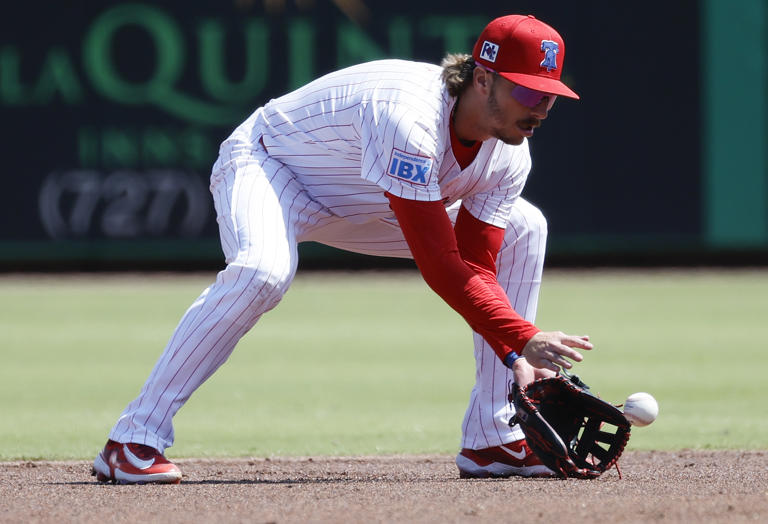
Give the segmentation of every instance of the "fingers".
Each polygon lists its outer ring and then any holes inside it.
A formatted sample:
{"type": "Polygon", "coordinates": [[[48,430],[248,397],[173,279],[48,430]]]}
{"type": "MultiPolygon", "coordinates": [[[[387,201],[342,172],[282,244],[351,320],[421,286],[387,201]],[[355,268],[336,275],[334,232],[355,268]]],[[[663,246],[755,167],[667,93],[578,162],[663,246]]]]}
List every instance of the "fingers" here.
{"type": "Polygon", "coordinates": [[[593,344],[589,342],[589,335],[582,336],[578,336],[564,335],[563,336],[560,342],[570,347],[574,347],[582,349],[589,350],[593,348],[593,344]]]}
{"type": "MultiPolygon", "coordinates": [[[[580,363],[583,359],[583,355],[577,351],[573,349],[567,345],[563,344],[559,344],[554,346],[557,353],[561,358],[561,360],[565,360],[561,357],[564,357],[580,363]]],[[[570,366],[567,367],[570,368],[570,366]]]]}
{"type": "Polygon", "coordinates": [[[540,348],[536,355],[529,356],[528,359],[534,367],[541,368],[557,372],[562,367],[569,369],[573,365],[560,354],[559,350],[553,347],[551,348],[540,348]]]}
{"type": "Polygon", "coordinates": [[[527,357],[530,364],[537,368],[558,372],[561,368],[570,369],[574,366],[571,361],[580,363],[583,359],[583,355],[577,349],[591,350],[593,346],[587,335],[581,336],[567,335],[561,332],[540,332],[532,338],[523,350],[523,355],[527,357]]]}
{"type": "MultiPolygon", "coordinates": [[[[559,344],[555,344],[556,351],[560,355],[576,362],[581,362],[584,356],[573,348],[577,348],[587,350],[593,349],[593,344],[589,342],[589,336],[574,336],[564,335],[561,339],[559,344]]],[[[567,369],[569,369],[573,366],[569,362],[565,361],[567,365],[560,364],[567,369]]]]}
{"type": "Polygon", "coordinates": [[[583,356],[578,352],[565,345],[556,345],[553,351],[553,356],[550,360],[555,364],[566,369],[570,369],[574,366],[568,359],[572,360],[576,362],[580,362],[583,360],[583,356]]]}

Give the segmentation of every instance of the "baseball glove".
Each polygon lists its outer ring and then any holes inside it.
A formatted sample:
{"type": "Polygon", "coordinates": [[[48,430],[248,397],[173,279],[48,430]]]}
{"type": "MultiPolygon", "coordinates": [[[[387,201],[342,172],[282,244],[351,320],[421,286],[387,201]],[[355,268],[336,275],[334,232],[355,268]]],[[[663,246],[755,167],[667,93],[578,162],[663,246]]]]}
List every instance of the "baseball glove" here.
{"type": "Polygon", "coordinates": [[[509,425],[520,424],[529,446],[544,464],[562,478],[596,478],[616,463],[630,438],[630,424],[618,408],[600,399],[589,391],[589,387],[574,375],[559,375],[552,378],[539,379],[522,388],[515,383],[509,400],[515,404],[516,412],[509,425]]]}

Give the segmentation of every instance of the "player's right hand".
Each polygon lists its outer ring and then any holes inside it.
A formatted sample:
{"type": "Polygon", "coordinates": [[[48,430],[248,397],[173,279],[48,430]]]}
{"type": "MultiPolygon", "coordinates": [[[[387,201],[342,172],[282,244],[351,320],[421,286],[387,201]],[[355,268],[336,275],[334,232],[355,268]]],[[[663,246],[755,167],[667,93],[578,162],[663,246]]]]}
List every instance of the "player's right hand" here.
{"type": "Polygon", "coordinates": [[[521,356],[525,357],[528,363],[535,368],[543,368],[558,372],[562,368],[569,369],[573,367],[572,361],[579,362],[583,360],[583,356],[575,348],[589,350],[594,347],[589,341],[589,336],[581,336],[567,335],[559,331],[540,332],[533,336],[524,347],[521,356]]]}

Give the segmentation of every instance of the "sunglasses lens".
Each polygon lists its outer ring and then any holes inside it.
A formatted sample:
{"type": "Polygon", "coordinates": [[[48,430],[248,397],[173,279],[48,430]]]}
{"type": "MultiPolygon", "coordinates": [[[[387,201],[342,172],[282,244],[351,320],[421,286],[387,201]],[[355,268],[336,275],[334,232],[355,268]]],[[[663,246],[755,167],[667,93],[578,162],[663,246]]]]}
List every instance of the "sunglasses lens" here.
{"type": "Polygon", "coordinates": [[[557,95],[548,95],[549,99],[548,97],[547,109],[548,111],[551,110],[554,104],[556,99],[557,99],[557,95]]]}
{"type": "Polygon", "coordinates": [[[518,85],[512,89],[512,95],[518,102],[527,107],[533,108],[539,105],[544,98],[548,98],[547,110],[550,110],[556,98],[556,95],[552,95],[539,91],[534,90],[518,85]]]}

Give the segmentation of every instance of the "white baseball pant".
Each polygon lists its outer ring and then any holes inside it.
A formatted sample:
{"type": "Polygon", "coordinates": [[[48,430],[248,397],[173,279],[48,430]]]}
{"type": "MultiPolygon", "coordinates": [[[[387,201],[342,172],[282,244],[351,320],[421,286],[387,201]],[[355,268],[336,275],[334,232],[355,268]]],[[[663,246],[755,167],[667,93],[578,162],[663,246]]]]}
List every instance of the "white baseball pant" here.
{"type": "MultiPolygon", "coordinates": [[[[325,208],[312,200],[289,169],[260,149],[227,161],[218,160],[211,175],[211,187],[227,266],[186,311],[137,398],[127,406],[110,433],[114,441],[146,444],[162,452],[174,442],[173,417],[194,391],[224,363],[240,339],[263,314],[278,304],[294,277],[298,261],[297,246],[299,242],[312,240],[359,253],[387,256],[410,257],[410,252],[399,228],[395,225],[377,220],[362,224],[354,224],[329,214],[325,208]]],[[[538,209],[520,197],[514,207],[497,261],[498,279],[516,311],[530,321],[535,319],[546,241],[546,221],[538,209]]],[[[513,377],[486,342],[475,333],[476,380],[462,426],[462,447],[477,449],[498,445],[523,438],[521,429],[508,427],[508,422],[513,413],[507,397],[513,377]]],[[[448,210],[453,220],[458,210],[457,205],[448,210]]]]}

